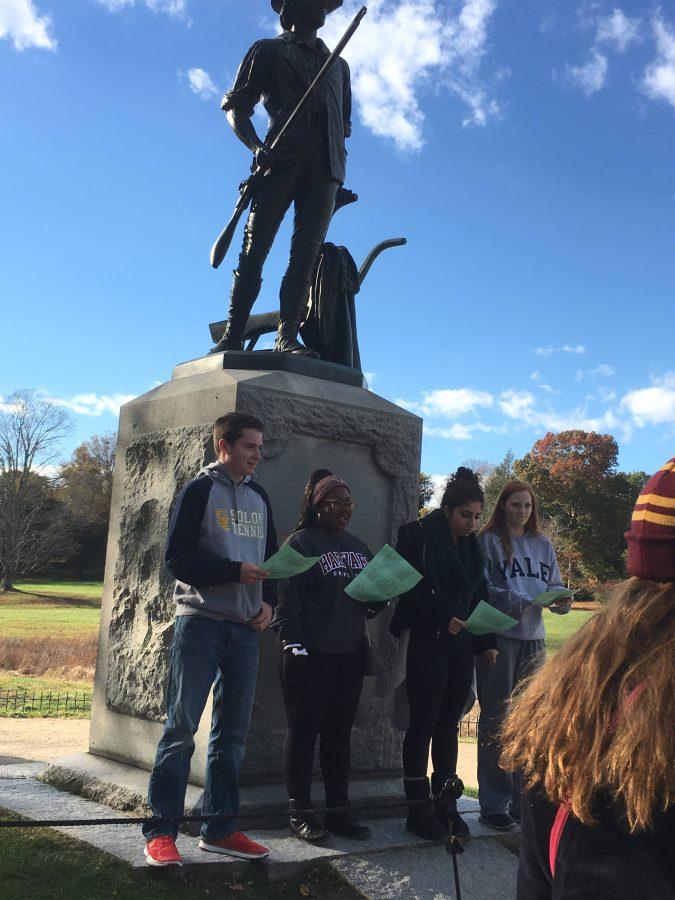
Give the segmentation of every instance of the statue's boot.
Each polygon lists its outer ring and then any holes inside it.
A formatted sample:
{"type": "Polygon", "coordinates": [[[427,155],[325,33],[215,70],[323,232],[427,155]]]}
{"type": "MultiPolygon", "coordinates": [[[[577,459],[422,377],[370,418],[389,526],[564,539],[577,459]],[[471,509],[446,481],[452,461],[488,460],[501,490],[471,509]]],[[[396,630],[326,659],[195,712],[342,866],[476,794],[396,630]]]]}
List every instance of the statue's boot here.
{"type": "Polygon", "coordinates": [[[280,293],[280,319],[275,346],[277,352],[295,353],[319,359],[319,354],[303,346],[297,339],[298,331],[304,315],[307,305],[309,287],[308,283],[295,278],[285,276],[282,282],[280,293]]]}
{"type": "Polygon", "coordinates": [[[228,315],[228,319],[223,336],[216,346],[209,351],[212,354],[227,351],[244,351],[244,335],[247,322],[252,308],[259,294],[262,282],[261,277],[255,280],[244,278],[235,269],[231,292],[228,315]]]}

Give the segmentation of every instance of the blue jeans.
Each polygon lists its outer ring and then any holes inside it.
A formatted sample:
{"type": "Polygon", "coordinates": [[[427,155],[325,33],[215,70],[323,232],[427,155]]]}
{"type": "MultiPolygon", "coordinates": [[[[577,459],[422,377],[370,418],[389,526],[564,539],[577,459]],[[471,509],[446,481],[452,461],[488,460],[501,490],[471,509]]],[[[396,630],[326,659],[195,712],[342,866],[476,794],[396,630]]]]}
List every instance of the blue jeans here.
{"type": "MultiPolygon", "coordinates": [[[[239,774],[245,751],[245,740],[249,729],[258,669],[258,634],[246,624],[214,620],[198,615],[177,617],[172,641],[167,694],[167,718],[164,733],[159,743],[149,785],[148,802],[155,816],[171,818],[183,816],[191,760],[194,750],[194,738],[212,686],[215,682],[202,811],[206,815],[225,816],[223,823],[203,823],[201,831],[204,839],[217,840],[236,831],[235,817],[239,810],[239,774]]],[[[169,822],[143,825],[143,833],[147,840],[166,835],[176,838],[178,826],[169,822]]]]}

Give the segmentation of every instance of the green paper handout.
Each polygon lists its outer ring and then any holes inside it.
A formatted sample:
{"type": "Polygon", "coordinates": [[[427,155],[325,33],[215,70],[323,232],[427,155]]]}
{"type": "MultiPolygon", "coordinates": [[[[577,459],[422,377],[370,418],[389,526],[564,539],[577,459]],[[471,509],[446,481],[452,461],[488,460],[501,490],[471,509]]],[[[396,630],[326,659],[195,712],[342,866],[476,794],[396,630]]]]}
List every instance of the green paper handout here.
{"type": "Polygon", "coordinates": [[[548,607],[557,600],[564,598],[571,598],[575,595],[577,591],[563,588],[558,590],[542,592],[533,599],[532,604],[543,607],[548,607]]]}
{"type": "Polygon", "coordinates": [[[422,579],[422,575],[404,559],[389,545],[385,544],[382,548],[367,565],[345,589],[346,593],[354,599],[362,603],[382,602],[409,590],[422,579]]]}
{"type": "Polygon", "coordinates": [[[486,602],[481,600],[466,621],[466,628],[472,635],[484,635],[493,632],[498,632],[506,630],[516,625],[517,620],[507,615],[486,602]]]}
{"type": "Polygon", "coordinates": [[[267,577],[274,579],[280,579],[289,578],[306,571],[312,567],[320,558],[319,556],[306,557],[299,553],[289,545],[283,545],[280,550],[262,564],[261,568],[267,572],[267,577]]]}

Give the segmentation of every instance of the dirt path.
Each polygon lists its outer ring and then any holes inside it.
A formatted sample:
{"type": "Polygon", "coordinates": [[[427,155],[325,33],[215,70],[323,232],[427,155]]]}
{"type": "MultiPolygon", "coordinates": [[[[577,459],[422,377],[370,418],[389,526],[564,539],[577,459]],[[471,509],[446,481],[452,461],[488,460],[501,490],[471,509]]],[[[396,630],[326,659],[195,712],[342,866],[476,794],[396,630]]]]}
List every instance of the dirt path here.
{"type": "MultiPolygon", "coordinates": [[[[0,765],[21,760],[51,761],[59,756],[88,751],[89,720],[75,719],[22,719],[0,718],[0,765]]],[[[477,746],[475,742],[468,743],[460,742],[459,746],[458,773],[467,786],[477,786],[476,770],[477,746]]]]}
{"type": "Polygon", "coordinates": [[[87,751],[90,721],[88,719],[0,718],[0,764],[11,761],[5,757],[27,760],[49,761],[60,756],[87,751]]]}

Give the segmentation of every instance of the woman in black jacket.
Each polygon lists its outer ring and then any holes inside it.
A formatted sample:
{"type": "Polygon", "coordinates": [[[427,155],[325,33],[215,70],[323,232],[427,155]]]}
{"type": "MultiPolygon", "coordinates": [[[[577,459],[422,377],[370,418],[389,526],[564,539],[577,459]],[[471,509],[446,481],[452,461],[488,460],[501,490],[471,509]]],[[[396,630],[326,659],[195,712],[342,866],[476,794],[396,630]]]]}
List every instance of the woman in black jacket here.
{"type": "MultiPolygon", "coordinates": [[[[448,482],[439,508],[418,521],[401,526],[396,550],[424,575],[422,581],[400,599],[391,624],[391,632],[398,637],[408,628],[410,632],[406,663],[406,686],[410,708],[410,722],[403,745],[404,788],[407,800],[411,801],[406,828],[425,839],[438,839],[447,834],[447,822],[438,804],[432,809],[427,771],[430,743],[433,766],[431,789],[437,796],[447,779],[455,774],[458,754],[458,727],[471,686],[475,653],[485,653],[487,661],[494,665],[496,653],[493,635],[475,639],[465,630],[464,623],[480,598],[488,600],[483,571],[483,560],[475,533],[482,512],[484,496],[478,478],[471,470],[460,467],[448,482]]],[[[458,815],[455,802],[447,812],[455,834],[461,837],[469,836],[468,824],[458,815]]]]}
{"type": "Polygon", "coordinates": [[[343,591],[373,557],[366,544],[346,530],[355,505],[348,485],[339,477],[329,474],[307,491],[303,515],[297,529],[286,542],[302,555],[321,557],[311,569],[281,583],[273,625],[281,641],[282,653],[281,684],[288,724],[283,756],[283,770],[289,798],[291,834],[313,843],[326,838],[329,832],[354,839],[365,839],[371,832],[347,809],[350,760],[350,737],[363,685],[365,656],[365,620],[386,607],[387,603],[364,606],[343,591]],[[326,797],[327,813],[322,827],[312,812],[311,787],[314,752],[316,738],[320,736],[320,762],[326,797]]]}

